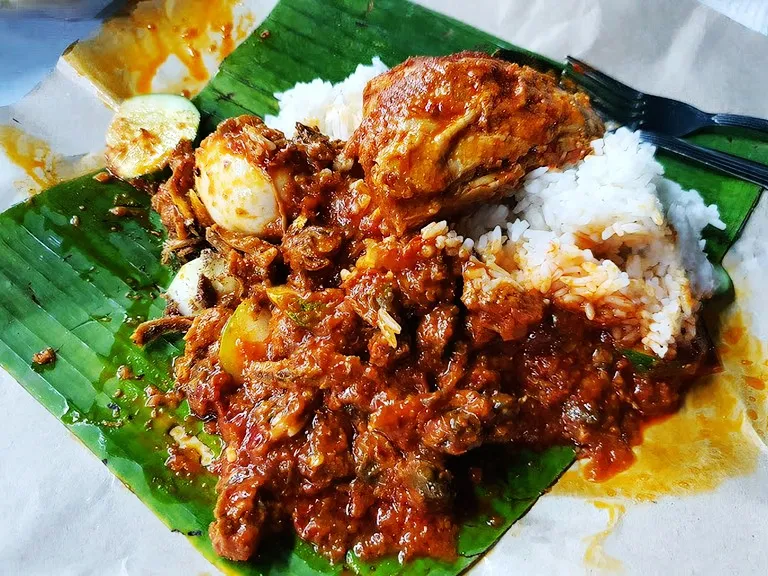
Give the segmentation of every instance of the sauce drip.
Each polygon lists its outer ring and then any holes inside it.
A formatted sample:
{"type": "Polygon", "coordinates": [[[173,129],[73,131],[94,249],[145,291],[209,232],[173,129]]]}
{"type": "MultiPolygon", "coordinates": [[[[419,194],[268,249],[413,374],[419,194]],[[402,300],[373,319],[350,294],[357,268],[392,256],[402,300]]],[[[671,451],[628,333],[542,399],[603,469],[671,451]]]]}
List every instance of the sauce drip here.
{"type": "Polygon", "coordinates": [[[592,536],[587,538],[588,544],[584,556],[584,562],[588,567],[603,571],[609,571],[616,572],[622,570],[622,562],[618,559],[607,554],[603,547],[607,539],[616,527],[626,511],[625,506],[619,503],[597,500],[592,503],[598,510],[606,510],[608,514],[608,521],[605,529],[592,536]]]}
{"type": "Polygon", "coordinates": [[[182,93],[187,96],[200,90],[220,63],[251,31],[255,24],[254,15],[243,8],[241,0],[225,0],[214,2],[207,0],[187,0],[183,2],[168,0],[146,0],[137,2],[129,14],[116,17],[106,22],[96,37],[76,44],[64,57],[76,71],[92,80],[111,104],[134,95],[158,91],[182,93]],[[174,61],[182,67],[182,74],[173,82],[157,86],[155,80],[160,70],[174,61]]]}

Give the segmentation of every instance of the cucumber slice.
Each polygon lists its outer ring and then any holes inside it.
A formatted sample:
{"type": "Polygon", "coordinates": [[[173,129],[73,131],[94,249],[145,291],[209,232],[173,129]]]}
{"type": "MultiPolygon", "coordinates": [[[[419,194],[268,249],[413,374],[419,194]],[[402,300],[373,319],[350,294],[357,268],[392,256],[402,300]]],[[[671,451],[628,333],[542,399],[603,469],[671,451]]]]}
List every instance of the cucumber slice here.
{"type": "Polygon", "coordinates": [[[206,308],[206,303],[201,299],[200,288],[200,283],[204,276],[210,281],[211,285],[219,297],[234,293],[238,287],[238,282],[236,278],[228,273],[226,260],[221,256],[209,250],[204,250],[199,257],[186,263],[181,267],[168,288],[165,295],[168,300],[175,303],[180,313],[187,316],[193,316],[198,314],[206,308]]]}
{"type": "Polygon", "coordinates": [[[164,94],[153,94],[134,97],[126,100],[121,104],[108,128],[106,136],[106,164],[110,171],[122,179],[131,179],[157,171],[165,167],[174,149],[184,140],[194,140],[200,123],[200,114],[192,102],[178,95],[164,94]]]}

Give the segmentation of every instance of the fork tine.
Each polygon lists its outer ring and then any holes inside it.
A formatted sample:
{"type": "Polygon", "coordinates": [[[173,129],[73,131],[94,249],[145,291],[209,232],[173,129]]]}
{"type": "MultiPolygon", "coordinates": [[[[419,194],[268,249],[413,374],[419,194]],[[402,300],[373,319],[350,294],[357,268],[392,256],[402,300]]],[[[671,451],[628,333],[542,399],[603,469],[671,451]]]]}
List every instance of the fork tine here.
{"type": "MultiPolygon", "coordinates": [[[[581,62],[570,57],[564,72],[565,77],[569,78],[576,82],[583,91],[589,95],[593,106],[605,119],[616,121],[633,129],[640,127],[644,122],[646,102],[643,98],[635,98],[627,95],[627,93],[643,95],[625,86],[626,91],[617,90],[615,86],[609,84],[605,81],[601,81],[598,76],[590,74],[587,69],[593,70],[588,65],[580,66],[581,62]]],[[[621,87],[621,83],[615,82],[621,87]]],[[[612,82],[614,81],[606,76],[612,82]]]]}
{"type": "Polygon", "coordinates": [[[596,82],[592,79],[570,68],[565,69],[565,75],[571,78],[591,95],[599,97],[613,104],[614,106],[624,108],[630,111],[634,111],[643,109],[645,105],[645,101],[641,100],[628,100],[607,89],[601,84],[596,82]]]}
{"type": "Polygon", "coordinates": [[[616,92],[611,88],[591,77],[580,72],[568,65],[563,74],[573,79],[580,85],[614,103],[618,106],[629,108],[639,108],[645,106],[645,101],[641,99],[640,100],[627,98],[621,94],[616,92]]]}
{"type": "Polygon", "coordinates": [[[598,98],[593,98],[591,101],[592,106],[604,120],[608,120],[617,122],[634,130],[644,125],[644,117],[640,114],[629,114],[624,110],[618,109],[607,104],[598,98]]]}
{"type": "Polygon", "coordinates": [[[591,66],[576,58],[567,55],[568,65],[576,71],[594,80],[610,90],[629,100],[641,100],[646,96],[642,93],[597,70],[591,66]]]}
{"type": "Polygon", "coordinates": [[[624,109],[615,106],[598,97],[591,97],[591,103],[592,107],[602,114],[613,120],[619,121],[623,123],[628,123],[632,121],[638,121],[642,119],[642,114],[632,113],[628,112],[624,109]]]}
{"type": "Polygon", "coordinates": [[[598,92],[594,90],[588,84],[580,83],[580,88],[590,97],[590,101],[593,107],[604,116],[609,119],[614,120],[626,125],[636,127],[642,124],[645,115],[645,111],[644,107],[636,107],[628,106],[623,103],[607,98],[603,91],[598,92]]]}

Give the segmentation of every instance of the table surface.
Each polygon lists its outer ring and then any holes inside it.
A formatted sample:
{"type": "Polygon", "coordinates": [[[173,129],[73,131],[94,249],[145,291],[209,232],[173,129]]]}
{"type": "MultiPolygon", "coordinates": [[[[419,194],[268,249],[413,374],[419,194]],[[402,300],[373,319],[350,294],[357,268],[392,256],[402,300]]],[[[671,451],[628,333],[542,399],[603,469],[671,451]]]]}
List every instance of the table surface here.
{"type": "MultiPolygon", "coordinates": [[[[27,558],[34,574],[62,574],[61,567],[65,565],[67,574],[168,574],[167,567],[145,564],[148,533],[153,535],[152,552],[173,560],[174,574],[209,574],[212,568],[202,557],[194,553],[178,556],[179,547],[189,546],[179,534],[170,534],[131,493],[114,488],[119,482],[105,470],[93,470],[93,457],[85,450],[76,451],[63,469],[52,471],[45,461],[52,453],[67,451],[72,440],[32,397],[20,390],[3,390],[0,385],[0,415],[6,422],[6,429],[22,430],[30,425],[30,414],[40,413],[34,424],[37,436],[45,442],[48,449],[29,454],[14,437],[0,436],[0,452],[4,462],[13,462],[18,471],[13,487],[0,485],[0,491],[7,497],[24,485],[47,486],[46,492],[36,493],[24,506],[24,512],[12,520],[19,533],[36,535],[34,540],[12,537],[14,530],[0,532],[12,536],[0,542],[0,567],[0,574],[8,573],[6,560],[27,558]],[[89,503],[87,519],[82,517],[82,506],[72,503],[50,507],[46,503],[66,501],[61,496],[72,484],[82,484],[82,498],[89,503]],[[125,518],[146,518],[146,522],[135,521],[115,530],[100,530],[100,525],[116,522],[115,510],[123,511],[125,518]],[[44,483],[39,480],[40,471],[51,476],[44,483]],[[91,525],[91,530],[79,530],[79,522],[91,525]],[[114,558],[114,564],[104,565],[103,558],[114,558]],[[15,410],[2,409],[2,404],[15,406],[15,410]],[[47,518],[46,525],[40,525],[40,518],[47,518]],[[84,481],[83,474],[87,470],[88,482],[84,481]],[[100,563],[94,564],[92,558],[98,558],[100,563]],[[65,538],[59,533],[66,530],[65,538]]],[[[34,19],[20,17],[4,18],[0,10],[0,106],[16,101],[35,86],[54,65],[61,52],[72,42],[93,32],[100,23],[94,20],[72,21],[34,19]]],[[[751,29],[768,34],[768,0],[699,0],[751,29]]]]}

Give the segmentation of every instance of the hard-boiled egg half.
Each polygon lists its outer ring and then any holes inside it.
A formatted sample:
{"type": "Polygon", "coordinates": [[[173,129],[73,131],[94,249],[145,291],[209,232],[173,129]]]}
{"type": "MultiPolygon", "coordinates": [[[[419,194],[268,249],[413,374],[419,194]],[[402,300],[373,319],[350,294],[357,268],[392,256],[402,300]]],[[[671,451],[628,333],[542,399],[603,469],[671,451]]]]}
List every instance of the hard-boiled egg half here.
{"type": "Polygon", "coordinates": [[[194,141],[200,122],[200,113],[190,101],[180,96],[168,94],[154,94],[133,97],[126,100],[119,106],[108,128],[106,135],[106,164],[110,171],[117,176],[124,179],[136,178],[160,170],[166,166],[173,151],[184,140],[194,141]]]}
{"type": "Polygon", "coordinates": [[[233,276],[229,275],[225,258],[210,250],[204,250],[199,257],[183,265],[178,272],[168,288],[165,295],[168,300],[175,304],[181,314],[187,316],[195,316],[208,306],[201,293],[201,284],[203,278],[207,279],[219,298],[235,292],[238,287],[238,282],[233,276]]]}
{"type": "Polygon", "coordinates": [[[214,221],[227,230],[263,236],[280,236],[283,226],[283,218],[275,184],[267,170],[268,163],[278,150],[278,145],[269,137],[275,133],[266,127],[256,116],[242,116],[222,122],[214,133],[205,138],[196,152],[196,166],[195,189],[214,221]]]}

